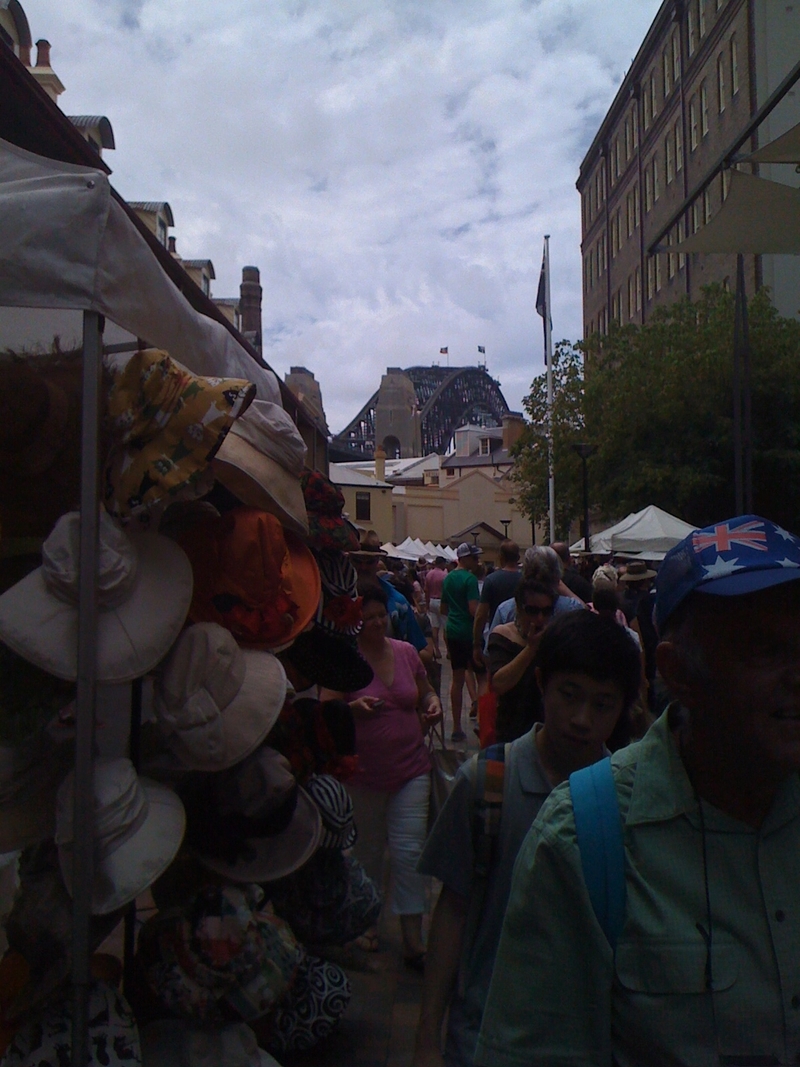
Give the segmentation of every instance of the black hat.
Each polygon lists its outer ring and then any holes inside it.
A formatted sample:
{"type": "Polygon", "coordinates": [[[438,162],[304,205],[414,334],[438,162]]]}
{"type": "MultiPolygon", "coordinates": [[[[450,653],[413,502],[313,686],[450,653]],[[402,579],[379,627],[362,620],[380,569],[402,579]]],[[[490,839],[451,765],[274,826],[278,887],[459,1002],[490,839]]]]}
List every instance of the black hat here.
{"type": "Polygon", "coordinates": [[[352,692],[366,687],[373,680],[374,674],[370,666],[347,640],[332,634],[315,624],[311,629],[301,633],[282,655],[294,668],[313,683],[338,692],[352,692]]]}

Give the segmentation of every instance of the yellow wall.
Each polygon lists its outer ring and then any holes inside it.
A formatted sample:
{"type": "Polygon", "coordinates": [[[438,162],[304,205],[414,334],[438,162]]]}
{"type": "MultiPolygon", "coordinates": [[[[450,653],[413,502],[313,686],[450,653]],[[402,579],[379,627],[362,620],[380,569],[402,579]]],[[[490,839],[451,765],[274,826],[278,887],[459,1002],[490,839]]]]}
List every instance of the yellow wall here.
{"type": "Polygon", "coordinates": [[[351,522],[366,529],[373,529],[377,532],[382,544],[393,539],[393,523],[392,496],[391,489],[378,487],[338,485],[345,498],[345,510],[351,522]],[[356,492],[369,491],[371,498],[371,520],[356,520],[356,492]]]}

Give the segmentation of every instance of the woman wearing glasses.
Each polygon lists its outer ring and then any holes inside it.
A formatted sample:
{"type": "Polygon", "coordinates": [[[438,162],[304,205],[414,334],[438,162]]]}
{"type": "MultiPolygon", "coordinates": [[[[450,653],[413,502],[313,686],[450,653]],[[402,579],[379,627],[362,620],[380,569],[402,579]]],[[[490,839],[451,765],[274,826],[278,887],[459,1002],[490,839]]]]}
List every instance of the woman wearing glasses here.
{"type": "Polygon", "coordinates": [[[555,598],[550,588],[538,580],[525,578],[518,583],[515,598],[515,618],[510,622],[497,626],[490,634],[487,651],[487,664],[491,679],[491,688],[497,695],[496,742],[510,742],[526,733],[536,721],[542,721],[541,695],[535,675],[534,661],[542,633],[554,614],[555,598]]]}

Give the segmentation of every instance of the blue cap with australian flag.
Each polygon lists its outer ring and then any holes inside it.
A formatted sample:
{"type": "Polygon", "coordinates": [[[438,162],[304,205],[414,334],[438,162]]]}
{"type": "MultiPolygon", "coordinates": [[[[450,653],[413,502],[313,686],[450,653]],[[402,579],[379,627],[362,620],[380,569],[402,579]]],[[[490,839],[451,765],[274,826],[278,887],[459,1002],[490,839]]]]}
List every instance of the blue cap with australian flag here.
{"type": "Polygon", "coordinates": [[[655,618],[657,629],[661,631],[666,620],[685,598],[694,591],[723,596],[736,596],[754,592],[800,578],[800,538],[768,520],[754,515],[742,515],[695,531],[667,553],[657,575],[655,618]]]}

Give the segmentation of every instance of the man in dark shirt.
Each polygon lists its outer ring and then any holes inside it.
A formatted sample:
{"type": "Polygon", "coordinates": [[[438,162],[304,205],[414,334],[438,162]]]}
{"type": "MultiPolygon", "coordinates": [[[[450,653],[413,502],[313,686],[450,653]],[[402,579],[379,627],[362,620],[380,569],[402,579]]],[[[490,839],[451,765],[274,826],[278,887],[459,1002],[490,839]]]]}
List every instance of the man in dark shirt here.
{"type": "Polygon", "coordinates": [[[555,542],[550,546],[558,555],[563,562],[564,568],[562,579],[567,588],[577,596],[585,603],[591,603],[592,597],[592,587],[590,582],[584,578],[573,564],[568,545],[564,542],[555,542]]]}
{"type": "Polygon", "coordinates": [[[484,647],[483,632],[486,624],[492,620],[498,605],[514,597],[521,573],[519,565],[520,557],[520,549],[516,543],[507,539],[502,542],[499,549],[499,568],[486,577],[481,590],[480,601],[473,620],[473,656],[477,667],[484,666],[484,647]]]}

